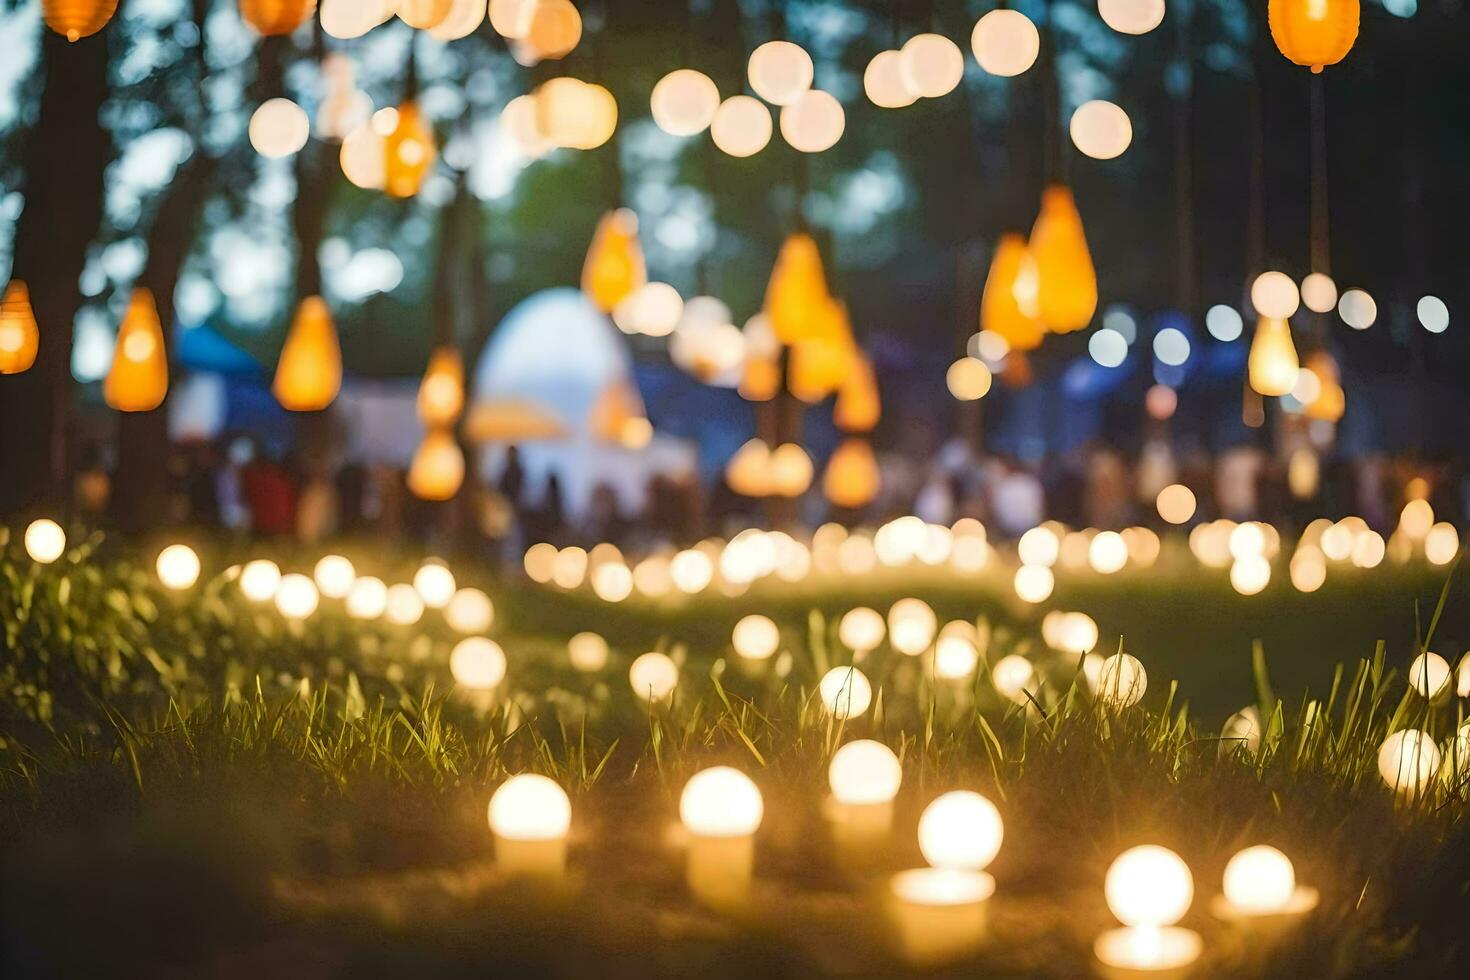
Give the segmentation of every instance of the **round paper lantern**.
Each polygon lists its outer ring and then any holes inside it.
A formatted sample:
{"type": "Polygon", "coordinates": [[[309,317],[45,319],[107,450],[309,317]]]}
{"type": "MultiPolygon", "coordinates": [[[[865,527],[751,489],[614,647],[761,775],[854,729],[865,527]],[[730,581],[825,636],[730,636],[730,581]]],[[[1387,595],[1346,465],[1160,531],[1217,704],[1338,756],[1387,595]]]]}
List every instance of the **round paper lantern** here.
{"type": "Polygon", "coordinates": [[[1286,395],[1295,385],[1300,365],[1287,320],[1263,316],[1259,319],[1248,360],[1248,377],[1251,388],[1259,394],[1268,397],[1286,395]]]}
{"type": "Polygon", "coordinates": [[[408,488],[416,496],[427,501],[443,501],[451,499],[459,490],[465,476],[465,459],[460,446],[447,429],[436,429],[428,433],[414,455],[407,479],[408,488]]]}
{"type": "Polygon", "coordinates": [[[436,349],[432,354],[418,393],[416,409],[419,418],[426,426],[435,427],[452,426],[459,419],[464,407],[464,366],[459,352],[454,346],[443,346],[436,349]]]}
{"type": "Polygon", "coordinates": [[[269,158],[281,158],[295,154],[305,146],[310,134],[310,121],[304,110],[292,100],[285,98],[273,98],[265,102],[252,114],[248,131],[251,144],[260,154],[269,158]]]}
{"type": "Polygon", "coordinates": [[[988,73],[1004,77],[1016,76],[1028,70],[1036,61],[1040,50],[1039,33],[1034,23],[1023,13],[1009,9],[997,9],[987,13],[978,20],[972,34],[971,45],[978,63],[988,73]]]}
{"type": "Polygon", "coordinates": [[[385,172],[384,190],[394,198],[407,198],[415,196],[436,161],[437,153],[432,130],[415,101],[410,100],[398,107],[396,127],[384,138],[385,172]]]}
{"type": "Polygon", "coordinates": [[[1284,273],[1276,271],[1268,271],[1257,277],[1251,287],[1251,301],[1259,315],[1276,319],[1287,319],[1296,313],[1300,304],[1300,296],[1296,283],[1284,273]]]}
{"type": "Polygon", "coordinates": [[[417,29],[426,30],[436,27],[446,19],[451,11],[454,0],[397,0],[397,16],[410,26],[417,29]]]}
{"type": "Polygon", "coordinates": [[[963,54],[955,43],[946,36],[925,32],[912,38],[900,50],[900,72],[908,91],[917,97],[935,98],[948,94],[958,85],[963,76],[964,68],[963,54]]]}
{"type": "Polygon", "coordinates": [[[345,40],[359,38],[386,21],[394,12],[394,0],[321,0],[319,18],[324,32],[332,37],[345,40]]]}
{"type": "Polygon", "coordinates": [[[647,284],[646,266],[638,236],[638,221],[635,213],[628,209],[617,209],[605,215],[598,224],[584,264],[581,285],[583,292],[603,313],[611,313],[619,304],[647,284]]]}
{"type": "Polygon", "coordinates": [[[814,79],[814,66],[810,55],[797,44],[787,41],[772,41],[760,45],[752,54],[748,63],[748,75],[751,86],[755,93],[767,102],[779,106],[788,106],[810,88],[814,79]]]}
{"type": "Polygon", "coordinates": [[[835,145],[841,137],[845,128],[845,114],[840,102],[833,95],[820,90],[808,89],[783,108],[780,117],[780,128],[783,136],[792,147],[802,152],[813,153],[825,151],[835,145]]]}
{"type": "Polygon", "coordinates": [[[531,19],[540,0],[490,0],[488,7],[488,15],[493,28],[502,36],[511,40],[522,40],[530,31],[531,19]]]}
{"type": "Polygon", "coordinates": [[[864,71],[864,89],[871,103],[882,108],[902,108],[913,104],[917,97],[910,89],[904,77],[900,52],[886,49],[874,56],[864,71]]]}
{"type": "Polygon", "coordinates": [[[1377,311],[1376,301],[1364,290],[1355,288],[1343,292],[1338,304],[1338,312],[1343,321],[1352,328],[1358,330],[1368,329],[1376,321],[1377,311]]]}
{"type": "Polygon", "coordinates": [[[280,356],[272,390],[280,404],[288,410],[302,412],[324,410],[334,400],[340,388],[342,373],[341,353],[337,335],[328,307],[320,296],[311,296],[302,301],[280,356]]]}
{"type": "Polygon", "coordinates": [[[1130,120],[1126,112],[1118,106],[1105,100],[1091,100],[1078,107],[1071,118],[1069,130],[1074,145],[1084,154],[1095,159],[1108,160],[1120,156],[1130,145],[1133,134],[1130,120]]]}
{"type": "Polygon", "coordinates": [[[1118,32],[1133,35],[1141,35],[1150,32],[1160,24],[1165,14],[1165,0],[1098,0],[1098,10],[1101,17],[1108,26],[1118,32]]]}
{"type": "Polygon", "coordinates": [[[1044,190],[1040,213],[1032,232],[1029,249],[1035,261],[1038,280],[1037,307],[1041,322],[1051,332],[1064,333],[1083,329],[1090,323],[1097,306],[1097,282],[1080,215],[1070,190],[1057,184],[1044,190]]]}
{"type": "Polygon", "coordinates": [[[1270,0],[1268,7],[1269,30],[1278,48],[1287,59],[1298,65],[1309,67],[1313,73],[1320,73],[1324,66],[1335,64],[1342,60],[1353,46],[1359,31],[1360,0],[1270,0]]]}
{"type": "Polygon", "coordinates": [[[0,375],[19,374],[31,368],[36,358],[39,344],[39,332],[26,283],[17,279],[9,283],[0,302],[0,375]]]}
{"type": "Polygon", "coordinates": [[[240,13],[243,20],[261,34],[267,36],[291,35],[316,9],[316,0],[240,0],[240,13]]]}
{"type": "Polygon", "coordinates": [[[438,40],[447,42],[464,38],[476,31],[485,20],[487,12],[486,0],[452,0],[449,12],[441,21],[430,29],[429,33],[438,40]]]}
{"type": "Polygon", "coordinates": [[[96,33],[106,26],[116,11],[118,0],[42,0],[42,14],[48,28],[74,42],[96,33]]]}
{"type": "Polygon", "coordinates": [[[560,59],[571,53],[581,40],[583,26],[580,14],[570,0],[538,0],[531,13],[528,28],[522,39],[536,55],[543,59],[560,59]]]}
{"type": "Polygon", "coordinates": [[[1015,233],[1006,233],[998,240],[982,296],[980,323],[983,332],[1002,338],[1010,349],[1021,351],[1034,349],[1040,345],[1044,335],[1044,328],[1039,318],[1037,289],[1039,284],[1035,262],[1023,237],[1015,233]]]}
{"type": "Polygon", "coordinates": [[[844,441],[833,454],[824,473],[822,488],[827,500],[835,507],[854,509],[865,507],[875,499],[881,485],[881,475],[875,455],[869,442],[861,438],[851,438],[844,441]]]}
{"type": "Polygon", "coordinates": [[[104,382],[104,399],[109,406],[121,412],[144,412],[159,408],[168,391],[168,364],[162,327],[154,298],[150,290],[141,287],[134,290],[128,310],[120,326],[111,368],[104,382]]]}
{"type": "Polygon", "coordinates": [[[1331,311],[1336,305],[1338,296],[1336,285],[1329,275],[1317,271],[1305,277],[1301,285],[1300,292],[1301,302],[1314,312],[1323,313],[1331,311]]]}
{"type": "Polygon", "coordinates": [[[717,147],[730,156],[745,158],[759,152],[767,146],[772,135],[774,126],[769,109],[757,99],[743,95],[736,95],[724,101],[717,110],[710,127],[712,140],[717,147]]]}
{"type": "Polygon", "coordinates": [[[714,82],[704,73],[691,69],[680,69],[665,75],[654,87],[650,100],[653,119],[662,130],[674,136],[690,136],[702,132],[710,126],[720,106],[719,92],[714,82]]]}

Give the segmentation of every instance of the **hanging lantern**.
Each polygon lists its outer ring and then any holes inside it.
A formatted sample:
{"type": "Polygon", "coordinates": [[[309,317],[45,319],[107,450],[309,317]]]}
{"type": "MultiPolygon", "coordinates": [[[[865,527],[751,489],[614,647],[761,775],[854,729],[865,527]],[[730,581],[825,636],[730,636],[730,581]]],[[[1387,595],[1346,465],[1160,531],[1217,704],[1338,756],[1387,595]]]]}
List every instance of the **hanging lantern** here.
{"type": "Polygon", "coordinates": [[[463,482],[465,474],[465,460],[463,452],[448,429],[432,429],[427,434],[414,455],[407,479],[409,489],[418,498],[430,501],[443,501],[451,499],[458,491],[463,482]]]}
{"type": "Polygon", "coordinates": [[[279,359],[272,390],[280,404],[288,410],[297,412],[320,411],[328,407],[340,390],[342,375],[341,353],[337,335],[328,307],[320,296],[312,296],[302,300],[279,359]]]}
{"type": "Polygon", "coordinates": [[[74,42],[97,33],[111,20],[117,8],[118,0],[42,0],[42,13],[47,26],[55,32],[74,42]]]}
{"type": "Polygon", "coordinates": [[[1341,419],[1345,411],[1345,392],[1341,384],[1338,365],[1330,353],[1320,349],[1308,356],[1306,366],[1319,379],[1320,387],[1316,397],[1304,406],[1305,414],[1311,419],[1335,423],[1341,419]]]}
{"type": "Polygon", "coordinates": [[[416,195],[437,159],[433,132],[415,101],[410,100],[398,107],[396,124],[384,140],[385,164],[385,190],[391,197],[408,198],[416,195]]]}
{"type": "Polygon", "coordinates": [[[38,352],[39,334],[37,323],[26,283],[20,280],[11,280],[0,302],[0,375],[10,375],[22,373],[33,366],[38,352]]]}
{"type": "Polygon", "coordinates": [[[449,16],[454,0],[398,0],[397,9],[398,17],[411,27],[423,30],[429,30],[439,25],[449,16]]]}
{"type": "Polygon", "coordinates": [[[851,438],[844,441],[831,457],[823,477],[823,492],[830,503],[837,507],[849,509],[859,509],[871,503],[876,497],[881,485],[881,475],[875,455],[868,440],[860,438],[851,438]]]}
{"type": "Polygon", "coordinates": [[[638,218],[631,209],[619,208],[604,215],[597,226],[584,264],[581,287],[584,293],[601,312],[609,314],[622,302],[647,284],[646,266],[638,235],[638,218]]]}
{"type": "Polygon", "coordinates": [[[777,339],[784,344],[792,344],[805,337],[813,336],[820,328],[820,319],[827,311],[829,294],[819,249],[814,239],[806,233],[795,233],[787,239],[780,250],[769,284],[766,296],[765,311],[777,339]]]}
{"type": "Polygon", "coordinates": [[[869,359],[857,353],[854,357],[852,369],[838,390],[832,421],[840,429],[849,433],[871,433],[881,419],[881,401],[875,373],[869,359]]]}
{"type": "Polygon", "coordinates": [[[815,474],[811,458],[801,446],[795,443],[784,443],[771,452],[769,459],[770,490],[777,496],[788,498],[800,497],[810,488],[815,474]]]}
{"type": "Polygon", "coordinates": [[[851,331],[850,323],[844,303],[828,298],[813,335],[799,340],[792,345],[788,376],[790,390],[801,400],[811,404],[820,402],[838,389],[851,373],[857,354],[851,331]]]}
{"type": "Polygon", "coordinates": [[[768,496],[772,492],[771,483],[770,449],[765,443],[757,437],[742,445],[727,463],[725,474],[726,482],[733,491],[743,496],[757,498],[768,496]]]}
{"type": "Polygon", "coordinates": [[[1048,187],[1043,194],[1041,211],[1033,229],[1029,247],[1036,264],[1038,279],[1037,308],[1043,325],[1052,332],[1065,333],[1083,329],[1090,323],[1097,306],[1097,282],[1081,219],[1071,192],[1068,188],[1059,185],[1048,187]]]}
{"type": "Polygon", "coordinates": [[[747,400],[762,402],[772,400],[781,388],[780,366],[776,358],[762,354],[749,352],[745,360],[744,367],[738,390],[741,396],[747,400]]]}
{"type": "Polygon", "coordinates": [[[998,241],[982,296],[980,315],[980,328],[1003,338],[1012,350],[1022,351],[1038,348],[1045,334],[1038,315],[1037,302],[1038,281],[1035,262],[1022,235],[1006,232],[998,241]]]}
{"type": "Polygon", "coordinates": [[[104,399],[109,406],[121,412],[146,412],[157,408],[163,402],[168,390],[168,366],[162,327],[153,295],[147,288],[134,289],[129,308],[118,331],[112,366],[104,382],[104,399]]]}
{"type": "Polygon", "coordinates": [[[436,349],[431,356],[417,396],[417,415],[427,427],[451,427],[462,414],[465,402],[463,362],[458,350],[452,346],[444,346],[436,349]]]}
{"type": "Polygon", "coordinates": [[[1248,360],[1248,375],[1250,387],[1261,396],[1280,396],[1289,393],[1295,385],[1300,365],[1287,320],[1262,316],[1258,321],[1248,360]]]}
{"type": "Polygon", "coordinates": [[[1320,73],[1324,66],[1336,64],[1343,59],[1353,46],[1359,31],[1360,0],[1269,0],[1268,9],[1269,30],[1278,48],[1287,59],[1298,65],[1309,67],[1313,73],[1320,73]]]}
{"type": "Polygon", "coordinates": [[[306,19],[314,13],[317,0],[239,0],[241,18],[263,36],[278,36],[291,34],[304,23],[306,19]]]}

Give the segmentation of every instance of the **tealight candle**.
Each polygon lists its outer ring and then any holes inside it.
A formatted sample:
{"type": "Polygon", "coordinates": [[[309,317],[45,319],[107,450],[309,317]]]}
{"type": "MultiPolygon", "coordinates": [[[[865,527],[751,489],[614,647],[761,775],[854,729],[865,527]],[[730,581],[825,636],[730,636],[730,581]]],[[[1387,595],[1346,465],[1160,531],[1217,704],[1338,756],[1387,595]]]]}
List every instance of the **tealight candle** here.
{"type": "Polygon", "coordinates": [[[1180,856],[1161,846],[1145,845],[1128,849],[1113,862],[1105,879],[1105,895],[1110,910],[1124,926],[1101,934],[1093,945],[1096,958],[1106,966],[1124,970],[1155,972],[1180,970],[1196,961],[1203,945],[1198,933],[1174,926],[1188,910],[1194,895],[1192,875],[1180,856]]]}
{"type": "Polygon", "coordinates": [[[488,819],[496,844],[496,855],[499,866],[510,873],[548,877],[559,877],[565,869],[566,842],[571,816],[570,802],[563,788],[548,777],[534,774],[520,774],[509,779],[496,790],[489,803],[488,819]]]}
{"type": "Polygon", "coordinates": [[[1316,907],[1319,897],[1317,890],[1297,884],[1294,868],[1289,858],[1277,848],[1267,845],[1258,845],[1243,849],[1233,856],[1226,866],[1223,878],[1223,894],[1215,898],[1211,909],[1218,918],[1229,920],[1248,920],[1301,915],[1316,907]]]}
{"type": "Polygon", "coordinates": [[[680,799],[680,819],[688,835],[686,877],[692,894],[700,901],[715,908],[732,908],[743,904],[753,875],[754,835],[763,820],[764,806],[759,788],[743,772],[728,766],[718,766],[700,771],[687,782],[680,799]]]}

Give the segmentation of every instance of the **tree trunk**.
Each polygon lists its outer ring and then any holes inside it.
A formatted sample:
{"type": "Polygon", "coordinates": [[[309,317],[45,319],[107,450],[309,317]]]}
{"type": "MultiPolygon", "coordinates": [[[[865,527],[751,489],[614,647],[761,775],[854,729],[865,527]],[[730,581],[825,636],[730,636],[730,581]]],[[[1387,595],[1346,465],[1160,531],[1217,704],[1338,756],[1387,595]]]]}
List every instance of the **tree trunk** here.
{"type": "Polygon", "coordinates": [[[13,277],[27,281],[41,336],[35,367],[22,374],[0,378],[0,515],[44,506],[56,512],[65,506],[69,496],[68,435],[73,397],[70,367],[74,319],[82,303],[79,279],[103,215],[104,170],[112,155],[111,137],[100,122],[100,110],[108,94],[109,29],[73,44],[42,28],[41,80],[42,90],[38,122],[29,139],[24,208],[16,228],[13,277]]]}

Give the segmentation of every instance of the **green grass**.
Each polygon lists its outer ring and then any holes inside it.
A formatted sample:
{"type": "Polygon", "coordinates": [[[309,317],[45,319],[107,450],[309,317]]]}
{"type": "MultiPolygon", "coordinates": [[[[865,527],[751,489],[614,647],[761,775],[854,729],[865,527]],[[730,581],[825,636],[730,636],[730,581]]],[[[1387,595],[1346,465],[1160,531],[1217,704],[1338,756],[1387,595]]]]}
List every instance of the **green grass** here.
{"type": "MultiPolygon", "coordinates": [[[[1430,705],[1408,691],[1400,666],[1416,647],[1443,645],[1457,614],[1454,583],[1416,567],[1344,574],[1315,597],[1296,597],[1276,586],[1253,601],[1225,594],[1222,576],[1185,573],[1063,580],[1054,606],[1086,609],[1150,669],[1145,704],[1119,711],[1095,704],[1064,657],[1041,649],[1032,611],[1007,598],[1000,572],[961,585],[923,574],[820,587],[758,587],[740,599],[609,606],[455,567],[497,600],[496,635],[511,659],[506,686],[488,710],[452,688],[445,665],[454,637],[431,613],[417,629],[358,624],[328,606],[303,625],[247,604],[224,577],[177,597],[163,592],[123,546],[93,538],[44,570],[10,550],[0,561],[0,620],[5,630],[0,702],[0,972],[7,976],[99,975],[472,976],[904,975],[887,936],[881,894],[887,873],[922,864],[914,832],[921,808],[947,788],[973,787],[995,800],[1007,822],[987,943],[957,976],[1087,976],[1093,936],[1112,924],[1100,891],[1107,864],[1128,845],[1152,841],[1175,848],[1194,868],[1197,898],[1186,922],[1206,937],[1201,975],[1238,977],[1461,976],[1470,962],[1470,845],[1463,780],[1451,780],[1415,801],[1395,800],[1376,774],[1376,750],[1388,731],[1421,726],[1443,741],[1462,720],[1457,702],[1430,705]],[[862,664],[875,683],[875,709],[860,721],[833,723],[811,692],[823,669],[849,659],[832,635],[835,613],[912,592],[928,598],[945,617],[983,618],[992,629],[987,659],[1028,651],[1049,679],[1032,705],[1009,704],[982,679],[958,688],[935,682],[919,660],[880,649],[862,664]],[[752,902],[735,914],[705,911],[687,897],[680,850],[668,840],[682,784],[695,770],[719,762],[741,767],[767,798],[752,902]],[[572,795],[575,818],[567,883],[539,890],[497,872],[484,806],[505,775],[530,770],[554,776],[572,795]],[[822,813],[826,765],[837,745],[859,735],[882,739],[902,756],[905,778],[887,843],[857,855],[837,849],[822,813]],[[1267,841],[1285,849],[1324,901],[1310,918],[1268,936],[1222,925],[1207,913],[1225,862],[1239,847],[1267,841]],[[778,618],[789,657],[753,670],[728,658],[729,625],[753,608],[778,618]],[[673,704],[649,709],[626,684],[626,663],[656,646],[681,659],[684,673],[673,704]],[[616,656],[601,676],[578,675],[565,664],[565,637],[587,627],[609,636],[616,656]],[[1223,715],[1252,702],[1267,721],[1258,753],[1219,739],[1223,715]],[[1252,632],[1286,622],[1292,631],[1266,635],[1253,663],[1252,632]]],[[[206,559],[207,570],[234,558],[226,549],[206,559]]]]}

